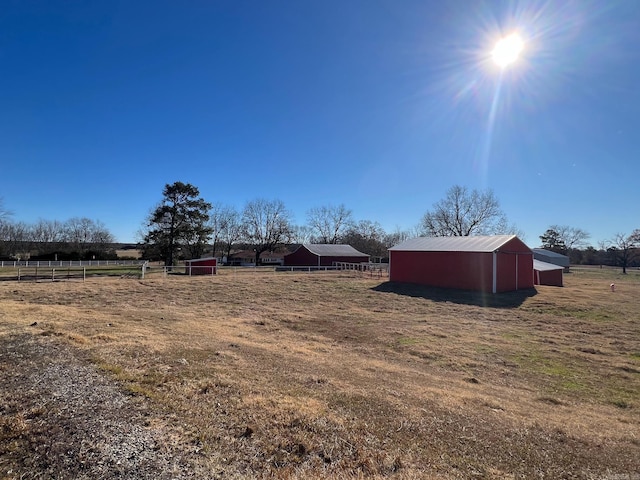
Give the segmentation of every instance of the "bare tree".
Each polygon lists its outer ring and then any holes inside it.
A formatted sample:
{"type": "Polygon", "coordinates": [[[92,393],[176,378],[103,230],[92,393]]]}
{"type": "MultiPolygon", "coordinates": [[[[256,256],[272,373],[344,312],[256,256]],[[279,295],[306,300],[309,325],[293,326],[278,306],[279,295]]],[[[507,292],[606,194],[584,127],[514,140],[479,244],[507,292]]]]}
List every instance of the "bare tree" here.
{"type": "Polygon", "coordinates": [[[229,254],[233,244],[239,240],[241,236],[240,219],[240,213],[232,206],[214,203],[209,213],[210,218],[209,222],[209,226],[212,232],[212,237],[213,251],[214,257],[219,249],[223,257],[225,253],[229,254]]]}
{"type": "Polygon", "coordinates": [[[78,252],[82,255],[88,250],[91,243],[93,224],[92,220],[85,217],[83,218],[75,217],[65,221],[65,237],[72,249],[78,252]]]}
{"type": "Polygon", "coordinates": [[[1,224],[7,221],[11,217],[13,213],[9,210],[4,207],[4,202],[1,196],[0,199],[0,224],[1,224]]]}
{"type": "Polygon", "coordinates": [[[288,241],[291,235],[292,230],[291,221],[291,215],[285,207],[284,203],[279,200],[274,200],[270,201],[263,199],[256,199],[247,203],[243,211],[242,218],[242,230],[246,241],[254,244],[256,265],[259,264],[260,255],[266,251],[272,251],[278,246],[288,241]]]}
{"type": "Polygon", "coordinates": [[[26,223],[20,222],[4,222],[0,224],[0,241],[2,241],[3,250],[2,254],[20,258],[28,258],[29,250],[30,227],[26,223]]]}
{"type": "Polygon", "coordinates": [[[310,226],[304,225],[293,225],[292,228],[290,242],[300,244],[313,243],[314,239],[313,231],[310,226]]]}
{"type": "Polygon", "coordinates": [[[553,225],[548,228],[557,234],[558,239],[563,243],[567,250],[570,250],[574,248],[583,248],[587,246],[587,240],[591,235],[587,232],[579,228],[572,227],[565,225],[553,225]]]}
{"type": "Polygon", "coordinates": [[[98,220],[95,221],[85,217],[80,218],[75,217],[66,221],[64,225],[65,239],[68,244],[68,248],[72,251],[78,252],[81,258],[85,256],[89,253],[95,254],[99,252],[103,252],[109,249],[116,239],[113,236],[102,222],[98,220]]]}
{"type": "Polygon", "coordinates": [[[41,245],[42,250],[56,249],[59,244],[63,242],[65,238],[65,228],[63,223],[56,220],[51,221],[49,220],[39,219],[32,227],[32,238],[35,243],[41,245]]]}
{"type": "Polygon", "coordinates": [[[389,248],[402,242],[410,238],[413,238],[419,236],[418,233],[411,230],[404,230],[397,226],[394,232],[386,234],[384,241],[385,245],[389,248]]]}
{"type": "Polygon", "coordinates": [[[620,233],[616,234],[610,242],[610,245],[607,250],[613,257],[617,265],[622,267],[623,271],[623,274],[626,274],[626,269],[638,255],[638,251],[640,248],[640,229],[635,229],[630,236],[620,233]]]}
{"type": "Polygon", "coordinates": [[[508,224],[505,213],[500,209],[499,203],[492,190],[481,192],[474,190],[470,191],[465,187],[455,185],[448,190],[445,198],[434,204],[433,209],[426,212],[422,219],[421,225],[421,234],[429,236],[463,236],[517,233],[516,226],[508,224]]]}
{"type": "Polygon", "coordinates": [[[388,247],[386,243],[387,235],[383,228],[379,223],[368,220],[362,220],[352,224],[341,238],[341,242],[352,246],[357,250],[375,257],[386,257],[388,247]]]}
{"type": "Polygon", "coordinates": [[[318,243],[331,244],[336,244],[340,237],[353,222],[351,210],[347,209],[343,204],[336,206],[324,206],[311,208],[307,213],[307,223],[314,233],[317,239],[318,243]]]}

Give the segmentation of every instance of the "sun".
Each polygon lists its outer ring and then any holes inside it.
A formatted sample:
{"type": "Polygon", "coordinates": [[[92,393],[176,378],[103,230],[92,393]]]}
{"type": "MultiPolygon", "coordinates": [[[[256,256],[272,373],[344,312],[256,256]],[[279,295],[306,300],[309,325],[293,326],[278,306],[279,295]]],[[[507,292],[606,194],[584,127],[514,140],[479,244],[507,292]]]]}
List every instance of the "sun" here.
{"type": "Polygon", "coordinates": [[[519,57],[524,47],[524,43],[521,37],[517,33],[513,33],[499,40],[491,53],[494,61],[500,68],[505,68],[515,62],[519,57]]]}

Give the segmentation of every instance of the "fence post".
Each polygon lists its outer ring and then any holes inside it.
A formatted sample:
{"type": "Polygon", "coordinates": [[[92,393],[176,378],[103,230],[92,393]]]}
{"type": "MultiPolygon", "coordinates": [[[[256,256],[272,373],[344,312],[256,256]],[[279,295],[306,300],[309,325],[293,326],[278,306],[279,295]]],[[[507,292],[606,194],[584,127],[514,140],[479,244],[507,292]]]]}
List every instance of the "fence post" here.
{"type": "Polygon", "coordinates": [[[56,281],[55,280],[55,268],[52,268],[52,282],[56,281]]]}
{"type": "Polygon", "coordinates": [[[83,282],[87,281],[86,280],[86,267],[83,267],[83,282]]]}

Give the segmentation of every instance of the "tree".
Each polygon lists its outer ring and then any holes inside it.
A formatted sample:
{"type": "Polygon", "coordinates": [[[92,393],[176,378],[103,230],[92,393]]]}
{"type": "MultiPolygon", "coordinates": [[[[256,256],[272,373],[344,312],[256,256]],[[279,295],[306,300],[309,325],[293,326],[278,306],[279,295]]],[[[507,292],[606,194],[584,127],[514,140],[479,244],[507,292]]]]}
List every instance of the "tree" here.
{"type": "Polygon", "coordinates": [[[257,266],[259,263],[260,255],[266,251],[272,251],[278,246],[288,241],[291,235],[292,230],[291,221],[291,216],[282,201],[276,200],[269,201],[264,199],[257,199],[247,203],[243,211],[242,218],[242,230],[246,240],[254,245],[255,251],[255,261],[257,266]]]}
{"type": "Polygon", "coordinates": [[[564,241],[558,231],[551,227],[542,235],[540,237],[542,244],[542,248],[561,254],[565,254],[567,251],[567,247],[564,241]]]}
{"type": "Polygon", "coordinates": [[[54,252],[62,248],[63,242],[65,242],[65,227],[63,223],[55,220],[52,221],[40,219],[31,227],[32,239],[35,245],[38,245],[39,254],[45,254],[54,252]]]}
{"type": "Polygon", "coordinates": [[[4,207],[4,202],[1,196],[0,199],[0,224],[5,223],[12,216],[12,212],[4,207]]]}
{"type": "Polygon", "coordinates": [[[353,222],[351,210],[347,209],[343,204],[336,206],[324,206],[311,208],[307,213],[307,221],[308,225],[313,231],[316,236],[318,243],[329,244],[337,244],[340,237],[353,222]]]}
{"type": "Polygon", "coordinates": [[[553,225],[548,228],[557,233],[558,238],[563,242],[567,250],[570,250],[576,248],[583,248],[587,246],[587,240],[591,235],[587,232],[579,228],[572,227],[565,225],[553,225]]]}
{"type": "Polygon", "coordinates": [[[293,225],[292,227],[290,240],[292,243],[301,244],[313,243],[315,239],[313,234],[313,230],[309,226],[305,225],[293,225]]]}
{"type": "Polygon", "coordinates": [[[379,223],[368,220],[362,220],[350,226],[341,239],[341,242],[350,245],[357,250],[375,257],[386,257],[388,247],[386,243],[387,235],[383,228],[379,223]]]}
{"type": "Polygon", "coordinates": [[[610,242],[610,246],[607,250],[613,257],[617,265],[621,266],[623,270],[623,274],[626,274],[626,269],[637,256],[640,245],[640,229],[635,229],[630,236],[620,233],[616,234],[610,242]]]}
{"type": "Polygon", "coordinates": [[[68,243],[68,248],[79,255],[79,258],[84,258],[91,255],[88,253],[96,254],[103,253],[108,250],[115,240],[113,236],[104,225],[101,221],[95,221],[85,217],[80,218],[75,217],[66,221],[63,228],[65,241],[68,243]]]}
{"type": "Polygon", "coordinates": [[[455,185],[448,190],[445,198],[434,204],[432,210],[426,212],[422,219],[420,226],[421,234],[429,236],[461,236],[482,235],[516,233],[516,227],[508,224],[506,216],[500,208],[499,203],[492,190],[487,190],[483,192],[476,190],[469,191],[466,187],[455,185]]]}
{"type": "Polygon", "coordinates": [[[166,184],[163,190],[163,198],[159,205],[151,212],[147,224],[148,230],[144,237],[143,245],[146,252],[157,250],[167,266],[173,265],[178,251],[185,247],[193,255],[202,251],[211,233],[211,229],[207,224],[211,205],[199,197],[199,189],[188,183],[176,182],[172,184],[166,184]]]}
{"type": "Polygon", "coordinates": [[[6,244],[7,239],[10,235],[10,224],[8,220],[12,213],[4,207],[4,203],[2,198],[0,196],[0,243],[0,255],[3,255],[9,253],[4,251],[8,249],[6,244]]]}
{"type": "Polygon", "coordinates": [[[242,232],[240,219],[240,215],[234,207],[220,204],[214,204],[211,210],[209,225],[212,231],[213,249],[215,255],[219,248],[223,256],[230,255],[231,249],[234,243],[238,241],[241,237],[242,232]]]}
{"type": "Polygon", "coordinates": [[[386,234],[384,240],[385,245],[389,248],[398,244],[410,238],[414,238],[420,235],[412,229],[403,230],[399,227],[396,227],[395,231],[391,233],[386,234]]]}
{"type": "Polygon", "coordinates": [[[0,224],[0,239],[3,244],[3,250],[2,254],[20,258],[29,258],[30,251],[29,246],[29,225],[22,222],[5,222],[0,224]]]}

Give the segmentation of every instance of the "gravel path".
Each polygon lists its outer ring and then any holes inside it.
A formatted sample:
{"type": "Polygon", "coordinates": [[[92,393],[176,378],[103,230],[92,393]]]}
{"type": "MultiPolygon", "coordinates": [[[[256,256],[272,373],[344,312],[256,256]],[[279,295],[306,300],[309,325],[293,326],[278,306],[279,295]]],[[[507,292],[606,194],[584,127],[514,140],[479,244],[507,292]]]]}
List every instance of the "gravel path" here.
{"type": "Polygon", "coordinates": [[[66,479],[183,479],[196,477],[189,467],[188,458],[190,454],[171,440],[172,436],[165,428],[149,426],[150,408],[144,398],[126,395],[116,383],[106,377],[80,353],[50,337],[25,335],[13,335],[0,340],[0,479],[41,479],[45,478],[66,479]]]}

